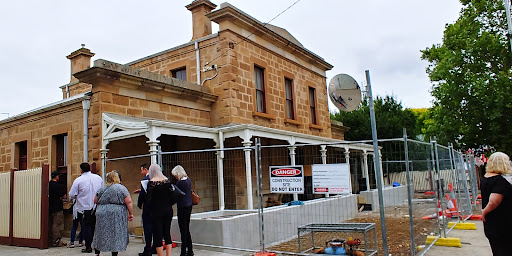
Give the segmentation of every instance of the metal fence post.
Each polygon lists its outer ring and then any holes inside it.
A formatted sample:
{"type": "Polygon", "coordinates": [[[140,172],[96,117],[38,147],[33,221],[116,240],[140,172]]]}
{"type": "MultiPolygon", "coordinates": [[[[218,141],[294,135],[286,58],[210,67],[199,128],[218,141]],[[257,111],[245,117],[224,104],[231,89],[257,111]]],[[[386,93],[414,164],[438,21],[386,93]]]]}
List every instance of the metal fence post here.
{"type": "Polygon", "coordinates": [[[387,256],[389,255],[388,250],[387,238],[385,222],[385,217],[383,195],[383,185],[380,155],[377,138],[377,134],[375,117],[374,104],[372,94],[369,69],[365,71],[367,83],[367,89],[369,105],[370,113],[371,124],[373,144],[374,152],[375,170],[379,200],[379,205],[381,226],[381,230],[383,245],[383,255],[387,256]]]}
{"type": "MultiPolygon", "coordinates": [[[[450,158],[450,162],[451,168],[453,171],[455,179],[455,186],[451,186],[456,188],[456,191],[454,191],[455,198],[455,203],[457,212],[457,216],[460,222],[461,218],[460,214],[458,214],[459,210],[460,198],[460,194],[459,179],[458,174],[457,167],[455,164],[455,153],[453,149],[453,145],[451,143],[448,148],[449,148],[450,158]]],[[[450,200],[451,198],[451,192],[453,191],[450,191],[450,200]]]]}
{"type": "Polygon", "coordinates": [[[436,139],[432,141],[433,145],[435,154],[436,167],[438,171],[438,187],[439,203],[441,206],[441,216],[443,223],[442,227],[442,231],[443,237],[447,238],[446,237],[446,221],[444,211],[443,201],[442,199],[444,196],[444,188],[442,187],[441,178],[441,173],[439,161],[439,157],[436,139]]]}
{"type": "Polygon", "coordinates": [[[255,142],[256,146],[255,151],[255,166],[257,174],[257,182],[258,204],[259,229],[260,243],[260,251],[262,255],[265,252],[264,237],[264,233],[263,210],[263,203],[262,182],[262,178],[261,155],[261,147],[260,138],[255,138],[255,142]]]}
{"type": "MultiPolygon", "coordinates": [[[[433,175],[431,175],[432,179],[432,186],[431,184],[432,191],[436,192],[435,193],[435,196],[438,201],[439,205],[440,204],[439,197],[440,199],[439,191],[436,187],[435,183],[433,180],[436,176],[435,153],[434,155],[434,145],[432,140],[430,140],[431,158],[431,163],[433,175]]],[[[437,210],[436,213],[437,217],[437,221],[439,234],[441,234],[441,228],[439,210],[437,210]]],[[[437,176],[438,181],[440,181],[440,174],[438,169],[437,176]]],[[[436,186],[439,187],[439,185],[436,186]]]]}
{"type": "Polygon", "coordinates": [[[468,171],[472,174],[470,175],[471,183],[471,187],[473,199],[473,205],[477,206],[476,205],[476,202],[478,194],[478,189],[476,173],[476,167],[474,155],[471,155],[470,157],[470,161],[468,161],[468,171]]]}
{"type": "Polygon", "coordinates": [[[414,256],[415,254],[414,232],[413,216],[412,201],[412,187],[410,175],[409,165],[408,144],[406,130],[404,127],[403,131],[404,147],[405,164],[407,183],[408,196],[409,212],[409,224],[410,228],[411,248],[411,255],[414,256]]]}
{"type": "MultiPolygon", "coordinates": [[[[467,215],[469,218],[472,214],[472,212],[471,201],[469,191],[469,187],[467,183],[467,175],[468,175],[464,166],[464,159],[466,159],[466,164],[468,159],[466,157],[468,156],[465,154],[460,154],[461,162],[461,173],[465,174],[464,175],[463,179],[464,185],[464,190],[466,198],[467,208],[467,215]]],[[[461,217],[464,221],[466,220],[462,215],[461,217]]],[[[469,169],[468,167],[468,171],[469,173],[469,169]]],[[[471,178],[470,181],[471,183],[471,178]]]]}

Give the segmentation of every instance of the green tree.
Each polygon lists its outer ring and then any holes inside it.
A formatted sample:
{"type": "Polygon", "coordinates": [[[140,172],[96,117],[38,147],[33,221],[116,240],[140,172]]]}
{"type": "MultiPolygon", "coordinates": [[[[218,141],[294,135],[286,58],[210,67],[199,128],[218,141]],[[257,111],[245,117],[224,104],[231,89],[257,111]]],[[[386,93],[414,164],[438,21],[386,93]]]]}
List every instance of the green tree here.
{"type": "MultiPolygon", "coordinates": [[[[409,109],[404,109],[401,103],[396,101],[392,96],[386,96],[385,98],[377,97],[374,101],[378,139],[393,138],[399,138],[403,137],[403,129],[405,126],[409,138],[416,138],[417,133],[415,128],[416,124],[416,115],[409,109]]],[[[335,114],[331,114],[331,119],[342,122],[345,125],[351,128],[345,135],[345,139],[352,141],[372,139],[370,118],[369,111],[369,106],[367,101],[363,101],[359,108],[351,112],[339,112],[335,114]]]]}
{"type": "Polygon", "coordinates": [[[455,23],[446,26],[442,44],[434,45],[422,51],[422,59],[427,60],[429,64],[427,72],[433,84],[432,93],[434,104],[425,123],[426,135],[436,135],[439,143],[456,142],[456,146],[460,148],[475,147],[482,145],[493,145],[496,149],[510,152],[512,148],[512,136],[510,136],[510,119],[512,115],[511,65],[512,61],[506,27],[507,26],[505,10],[500,0],[460,0],[463,6],[458,19],[455,23]]]}

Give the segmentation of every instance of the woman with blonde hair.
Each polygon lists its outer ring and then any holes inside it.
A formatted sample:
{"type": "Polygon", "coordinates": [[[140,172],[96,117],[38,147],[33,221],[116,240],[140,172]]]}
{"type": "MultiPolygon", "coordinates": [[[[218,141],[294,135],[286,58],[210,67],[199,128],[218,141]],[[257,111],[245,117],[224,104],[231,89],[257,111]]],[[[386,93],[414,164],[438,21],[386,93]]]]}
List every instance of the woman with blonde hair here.
{"type": "Polygon", "coordinates": [[[96,212],[96,228],[94,233],[93,244],[96,256],[102,251],[110,251],[115,256],[120,251],[125,251],[129,242],[128,226],[128,222],[133,220],[132,202],[129,191],[125,186],[121,185],[119,175],[115,170],[106,174],[105,185],[97,191],[94,201],[97,205],[96,212]]]}
{"type": "Polygon", "coordinates": [[[512,212],[512,186],[501,174],[512,174],[512,168],[509,156],[501,152],[496,152],[491,155],[487,163],[486,173],[481,181],[482,207],[482,220],[484,223],[484,232],[489,241],[494,256],[506,255],[510,255],[512,251],[512,234],[510,231],[512,227],[512,218],[509,216],[512,212]]]}
{"type": "Polygon", "coordinates": [[[150,180],[147,187],[147,201],[149,202],[151,215],[153,234],[153,243],[156,248],[157,254],[159,256],[163,256],[162,238],[165,240],[166,255],[171,256],[172,243],[170,233],[171,222],[173,217],[172,200],[174,193],[180,193],[163,173],[159,165],[153,163],[149,168],[149,176],[150,180]]]}
{"type": "Polygon", "coordinates": [[[176,186],[186,194],[177,200],[177,208],[178,222],[180,230],[181,238],[181,252],[180,256],[193,256],[192,241],[189,228],[190,224],[190,219],[192,210],[191,187],[191,181],[188,176],[184,169],[181,165],[176,165],[171,172],[171,173],[177,180],[176,186]]]}

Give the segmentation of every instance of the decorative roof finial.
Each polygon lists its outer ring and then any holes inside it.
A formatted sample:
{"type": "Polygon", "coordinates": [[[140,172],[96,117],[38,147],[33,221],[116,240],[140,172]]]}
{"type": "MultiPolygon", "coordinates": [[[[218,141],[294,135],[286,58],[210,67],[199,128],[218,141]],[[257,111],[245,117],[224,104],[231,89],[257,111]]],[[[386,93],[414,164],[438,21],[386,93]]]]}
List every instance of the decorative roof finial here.
{"type": "Polygon", "coordinates": [[[81,48],[84,48],[85,46],[85,44],[81,44],[81,48]]]}

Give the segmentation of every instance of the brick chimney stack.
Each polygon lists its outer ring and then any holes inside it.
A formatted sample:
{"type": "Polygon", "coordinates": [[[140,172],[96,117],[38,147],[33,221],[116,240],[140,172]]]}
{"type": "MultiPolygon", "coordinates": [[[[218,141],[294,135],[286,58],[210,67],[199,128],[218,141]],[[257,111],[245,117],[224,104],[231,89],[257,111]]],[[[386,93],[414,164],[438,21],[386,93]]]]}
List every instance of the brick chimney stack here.
{"type": "Polygon", "coordinates": [[[212,33],[211,20],[205,16],[218,6],[208,0],[194,0],[193,2],[185,7],[192,12],[193,28],[193,34],[192,41],[209,35],[212,33]]]}
{"type": "Polygon", "coordinates": [[[81,48],[73,52],[69,55],[67,57],[71,62],[71,75],[70,84],[74,82],[78,82],[78,79],[77,79],[72,75],[76,73],[84,70],[90,68],[91,59],[95,54],[93,53],[88,49],[83,46],[85,46],[83,43],[81,48]]]}

